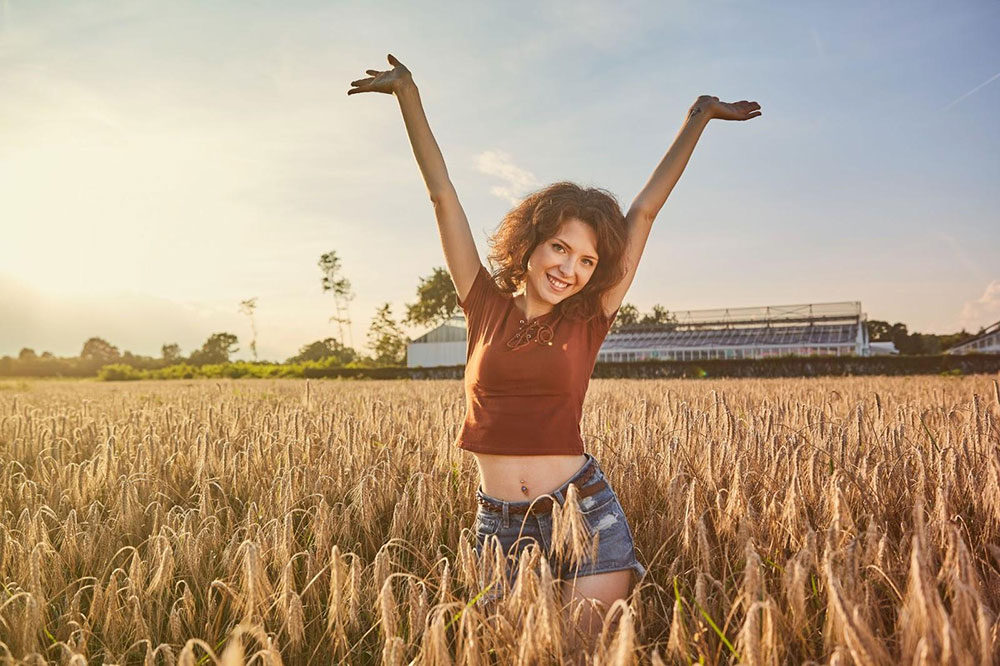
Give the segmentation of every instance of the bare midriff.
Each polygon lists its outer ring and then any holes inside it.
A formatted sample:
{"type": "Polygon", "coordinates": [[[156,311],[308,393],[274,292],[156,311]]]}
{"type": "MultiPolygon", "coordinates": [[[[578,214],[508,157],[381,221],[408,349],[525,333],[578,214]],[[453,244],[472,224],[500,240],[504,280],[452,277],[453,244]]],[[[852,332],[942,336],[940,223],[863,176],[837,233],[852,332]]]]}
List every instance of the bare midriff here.
{"type": "Polygon", "coordinates": [[[569,480],[588,461],[584,455],[502,455],[474,453],[480,472],[480,483],[483,493],[495,498],[512,502],[529,501],[552,492],[569,480]]]}

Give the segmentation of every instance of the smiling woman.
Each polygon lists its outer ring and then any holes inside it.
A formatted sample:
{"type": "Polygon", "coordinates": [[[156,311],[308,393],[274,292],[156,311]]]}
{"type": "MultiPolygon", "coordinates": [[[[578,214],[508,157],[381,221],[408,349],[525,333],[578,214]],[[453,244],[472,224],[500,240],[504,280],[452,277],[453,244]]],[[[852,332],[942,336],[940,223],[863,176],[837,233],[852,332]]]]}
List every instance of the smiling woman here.
{"type": "Polygon", "coordinates": [[[519,292],[515,299],[529,320],[561,303],[561,312],[571,318],[586,320],[613,310],[604,301],[605,294],[622,279],[624,272],[622,261],[626,243],[627,229],[625,218],[615,197],[607,191],[595,188],[584,189],[570,182],[559,182],[528,195],[507,214],[490,240],[492,263],[498,267],[495,277],[500,289],[519,292]],[[547,275],[568,283],[570,288],[557,292],[550,288],[547,275]]]}
{"type": "MultiPolygon", "coordinates": [[[[681,174],[703,129],[712,118],[744,120],[760,115],[757,103],[726,104],[709,95],[696,99],[677,138],[625,216],[612,193],[567,182],[556,183],[526,196],[503,220],[490,240],[493,275],[482,264],[467,220],[427,120],[411,72],[390,53],[390,71],[366,70],[369,77],[353,81],[348,94],[378,92],[396,96],[410,141],[433,205],[445,256],[468,326],[467,360],[465,370],[466,416],[455,444],[475,456],[480,475],[476,532],[477,553],[490,546],[485,562],[504,561],[500,587],[484,577],[480,602],[493,603],[514,585],[521,551],[542,549],[560,579],[568,623],[576,618],[584,647],[600,634],[611,605],[627,597],[632,582],[646,574],[635,553],[633,536],[615,492],[594,457],[585,453],[580,426],[583,404],[599,348],[632,281],[652,223],[681,174]],[[567,563],[563,545],[570,524],[572,559],[567,563]]],[[[570,639],[575,653],[581,659],[578,642],[570,639]]]]}

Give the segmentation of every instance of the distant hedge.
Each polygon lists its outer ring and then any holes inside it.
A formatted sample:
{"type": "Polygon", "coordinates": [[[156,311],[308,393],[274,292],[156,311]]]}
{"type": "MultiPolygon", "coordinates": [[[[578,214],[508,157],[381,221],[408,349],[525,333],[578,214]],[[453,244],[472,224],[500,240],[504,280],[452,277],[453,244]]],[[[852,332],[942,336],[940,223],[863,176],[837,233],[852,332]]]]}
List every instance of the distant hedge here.
{"type": "Polygon", "coordinates": [[[790,356],[759,359],[725,359],[690,361],[649,361],[625,363],[598,363],[592,377],[608,378],[615,377],[659,378],[704,377],[792,377],[882,375],[941,375],[991,374],[1000,372],[1000,355],[980,354],[963,355],[842,357],[823,356],[799,357],[790,356]]]}
{"type": "MultiPolygon", "coordinates": [[[[850,357],[781,357],[762,359],[679,361],[652,360],[637,362],[597,363],[592,376],[596,378],[693,378],[716,377],[794,377],[884,375],[956,375],[1000,373],[1000,355],[970,354],[964,355],[850,357]]],[[[461,379],[465,373],[462,365],[421,368],[391,367],[341,367],[326,361],[289,364],[240,362],[197,366],[180,364],[154,369],[144,369],[118,363],[90,369],[89,375],[103,381],[123,381],[149,379],[235,378],[278,378],[287,377],[310,378],[391,379],[461,379]]],[[[48,376],[83,376],[78,365],[71,374],[54,373],[48,376]]]]}
{"type": "MultiPolygon", "coordinates": [[[[714,377],[809,377],[813,376],[983,374],[1000,373],[1000,355],[971,354],[961,355],[853,357],[778,357],[762,359],[734,359],[728,360],[612,362],[596,363],[592,378],[691,378],[714,377]]],[[[340,368],[308,369],[304,377],[351,377],[427,379],[462,378],[464,374],[464,365],[423,368],[382,368],[371,370],[348,370],[340,368]]]]}

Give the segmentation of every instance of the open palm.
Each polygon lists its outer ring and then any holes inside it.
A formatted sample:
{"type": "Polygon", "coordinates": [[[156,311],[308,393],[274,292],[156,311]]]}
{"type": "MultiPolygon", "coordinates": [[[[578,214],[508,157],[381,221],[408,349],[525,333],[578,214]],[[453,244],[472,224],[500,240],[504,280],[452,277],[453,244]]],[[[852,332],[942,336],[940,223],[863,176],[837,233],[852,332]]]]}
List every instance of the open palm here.
{"type": "Polygon", "coordinates": [[[756,102],[744,100],[731,103],[721,102],[718,97],[708,96],[702,96],[698,102],[707,102],[710,117],[726,120],[748,120],[761,115],[761,106],[756,102]]]}
{"type": "Polygon", "coordinates": [[[390,94],[394,94],[404,85],[412,81],[411,72],[390,53],[387,57],[389,64],[393,65],[393,69],[382,71],[371,69],[365,71],[370,77],[351,82],[352,88],[348,91],[348,95],[364,92],[378,92],[390,94]]]}

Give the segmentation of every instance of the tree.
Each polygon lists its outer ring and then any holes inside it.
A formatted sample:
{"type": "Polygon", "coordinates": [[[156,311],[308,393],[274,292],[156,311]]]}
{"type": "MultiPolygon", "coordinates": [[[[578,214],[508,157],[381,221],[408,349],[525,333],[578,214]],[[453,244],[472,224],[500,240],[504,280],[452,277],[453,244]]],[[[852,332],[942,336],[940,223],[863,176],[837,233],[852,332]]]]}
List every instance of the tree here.
{"type": "Polygon", "coordinates": [[[639,317],[639,311],[635,305],[628,303],[623,303],[620,308],[614,324],[613,328],[617,329],[622,327],[637,324],[639,317]]]}
{"type": "Polygon", "coordinates": [[[333,359],[334,365],[345,365],[358,359],[358,355],[352,348],[343,346],[334,338],[327,338],[301,347],[298,354],[288,359],[287,363],[298,363],[308,361],[320,361],[324,359],[333,359]]]}
{"type": "MultiPolygon", "coordinates": [[[[960,332],[956,333],[939,336],[940,344],[942,349],[949,349],[976,336],[968,332],[963,328],[960,332]]],[[[984,331],[981,328],[980,334],[984,331]]]]}
{"type": "Polygon", "coordinates": [[[234,347],[238,340],[237,336],[230,333],[215,333],[210,336],[200,349],[193,352],[190,358],[190,362],[195,365],[225,363],[229,362],[229,356],[239,350],[234,347]]]}
{"type": "Polygon", "coordinates": [[[675,315],[671,314],[666,308],[661,305],[657,304],[653,306],[651,313],[644,315],[639,323],[644,324],[661,324],[659,325],[675,324],[677,320],[675,315]]]}
{"type": "Polygon", "coordinates": [[[254,311],[256,307],[257,296],[240,302],[240,310],[242,314],[247,314],[250,320],[252,335],[252,339],[249,345],[255,362],[258,360],[257,354],[256,343],[257,332],[256,331],[254,317],[254,311]]]}
{"type": "Polygon", "coordinates": [[[903,354],[912,354],[911,347],[909,343],[909,333],[906,325],[902,323],[898,322],[891,326],[888,334],[895,347],[903,354]]]}
{"type": "Polygon", "coordinates": [[[341,344],[344,345],[344,325],[347,325],[348,332],[349,346],[354,346],[351,337],[349,311],[346,316],[343,312],[348,310],[349,302],[355,297],[351,290],[351,284],[349,280],[340,276],[340,260],[334,250],[322,255],[318,263],[323,274],[322,285],[324,293],[330,291],[333,295],[337,314],[329,319],[337,323],[341,344]]]}
{"type": "Polygon", "coordinates": [[[181,358],[181,353],[179,345],[175,343],[163,344],[161,350],[163,360],[169,364],[177,363],[181,358]]]}
{"type": "Polygon", "coordinates": [[[448,320],[459,308],[455,286],[448,271],[442,267],[435,267],[431,275],[426,278],[421,278],[417,290],[417,303],[406,305],[407,313],[404,321],[415,326],[433,326],[448,320]]]}
{"type": "Polygon", "coordinates": [[[887,322],[879,320],[868,320],[866,324],[869,340],[872,342],[883,342],[891,340],[891,332],[892,328],[887,322]]]}
{"type": "Polygon", "coordinates": [[[80,359],[98,361],[104,364],[116,363],[120,359],[120,354],[118,348],[101,338],[97,337],[92,337],[85,342],[80,355],[80,359]]]}
{"type": "Polygon", "coordinates": [[[37,359],[37,354],[33,349],[29,348],[22,348],[18,355],[18,359],[22,361],[33,361],[37,359]]]}
{"type": "Polygon", "coordinates": [[[386,303],[377,309],[376,314],[369,328],[368,337],[369,348],[374,352],[376,362],[380,365],[402,365],[405,361],[406,347],[409,340],[393,319],[390,304],[386,303]]]}
{"type": "Polygon", "coordinates": [[[40,356],[40,358],[45,359],[50,359],[55,358],[54,354],[49,351],[43,351],[43,352],[40,356]]]}

